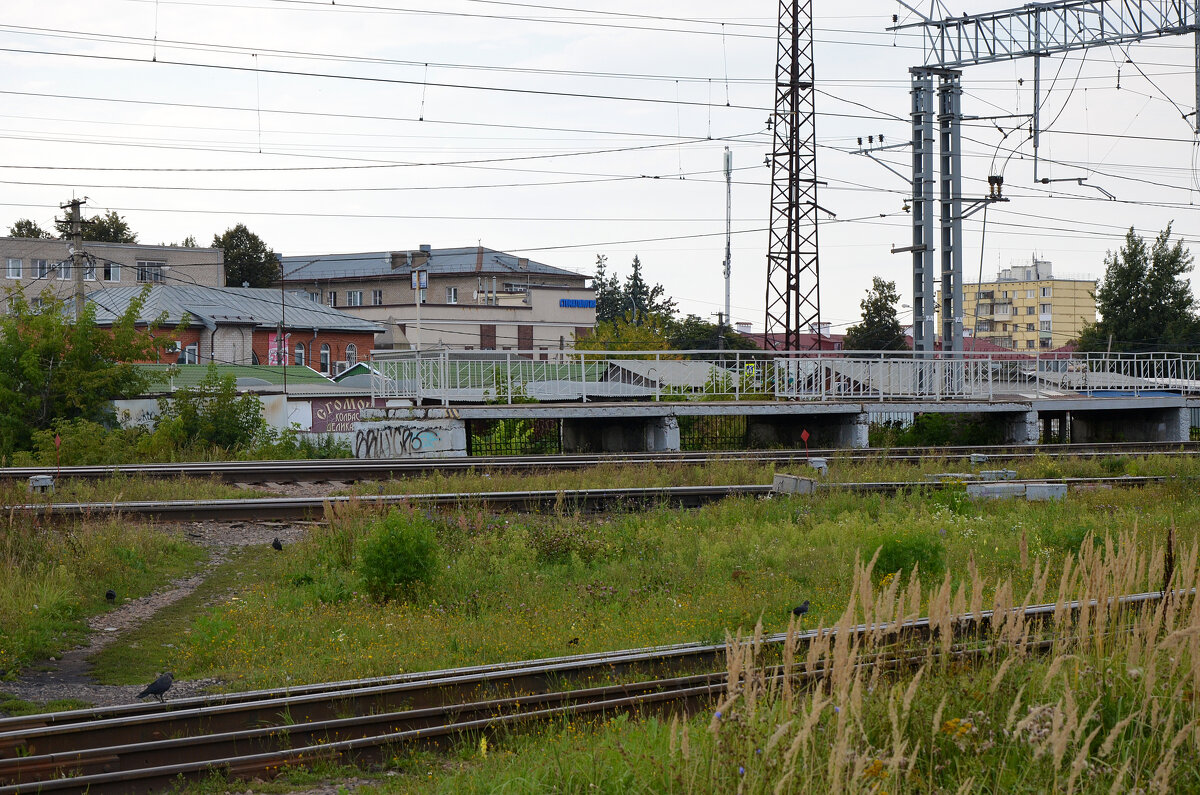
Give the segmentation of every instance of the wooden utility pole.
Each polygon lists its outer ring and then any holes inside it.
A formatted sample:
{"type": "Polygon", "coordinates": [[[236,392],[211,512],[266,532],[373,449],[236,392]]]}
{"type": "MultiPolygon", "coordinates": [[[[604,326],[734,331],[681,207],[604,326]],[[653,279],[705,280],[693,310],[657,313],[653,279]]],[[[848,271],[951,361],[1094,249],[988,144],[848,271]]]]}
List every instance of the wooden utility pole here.
{"type": "Polygon", "coordinates": [[[70,209],[70,225],[72,244],[71,254],[74,285],[75,318],[77,322],[82,316],[85,302],[84,289],[84,267],[86,259],[82,244],[82,232],[81,207],[85,200],[73,199],[69,203],[60,206],[60,209],[70,209]]]}

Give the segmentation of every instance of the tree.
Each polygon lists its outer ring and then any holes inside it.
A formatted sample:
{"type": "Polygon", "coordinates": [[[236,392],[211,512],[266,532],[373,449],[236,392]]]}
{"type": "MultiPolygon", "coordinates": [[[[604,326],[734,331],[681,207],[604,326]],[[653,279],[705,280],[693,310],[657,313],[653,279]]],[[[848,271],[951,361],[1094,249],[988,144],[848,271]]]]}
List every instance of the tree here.
{"type": "Polygon", "coordinates": [[[29,449],[34,431],[50,427],[57,419],[82,419],[105,423],[112,422],[111,400],[137,395],[146,387],[146,376],[129,362],[154,358],[154,350],[164,342],[153,338],[153,328],[136,328],[145,296],[133,300],[111,329],[96,326],[94,304],[88,303],[81,318],[75,322],[65,302],[45,292],[37,309],[26,302],[20,294],[14,294],[9,314],[0,317],[0,455],[9,455],[16,450],[29,449]]]}
{"type": "Polygon", "coordinates": [[[649,285],[642,275],[642,264],[636,255],[633,260],[632,272],[621,285],[616,273],[608,274],[607,269],[607,256],[598,255],[596,272],[593,284],[596,293],[598,322],[611,322],[623,319],[633,325],[639,325],[655,316],[669,321],[676,313],[676,303],[673,298],[665,297],[665,289],[661,284],[649,285]]]}
{"type": "Polygon", "coordinates": [[[1110,349],[1116,351],[1163,349],[1187,351],[1200,348],[1200,325],[1189,283],[1183,276],[1192,270],[1193,257],[1180,240],[1170,245],[1171,225],[1167,225],[1150,248],[1131,226],[1126,235],[1123,247],[1116,252],[1109,251],[1105,257],[1106,273],[1095,294],[1100,320],[1085,327],[1080,336],[1079,350],[1100,351],[1110,349]]]}
{"type": "Polygon", "coordinates": [[[53,235],[49,232],[43,229],[35,221],[28,219],[18,219],[10,228],[9,235],[13,237],[25,238],[48,239],[52,239],[53,235]]]}
{"type": "Polygon", "coordinates": [[[280,277],[281,269],[278,257],[257,235],[249,231],[245,225],[240,223],[222,233],[222,235],[214,235],[212,246],[223,250],[227,285],[239,287],[246,283],[251,287],[267,287],[280,277]]]}
{"type": "MultiPolygon", "coordinates": [[[[114,211],[111,210],[104,214],[81,219],[82,238],[86,241],[129,244],[137,243],[137,234],[133,232],[124,218],[114,211]]],[[[60,238],[68,239],[72,236],[70,219],[56,219],[55,226],[60,238]]]]}
{"type": "Polygon", "coordinates": [[[872,278],[872,286],[860,304],[862,311],[862,321],[848,329],[843,342],[844,350],[869,351],[905,350],[909,347],[902,327],[897,318],[896,305],[899,301],[899,295],[894,281],[887,281],[878,276],[872,278]]]}
{"type": "Polygon", "coordinates": [[[671,348],[678,350],[714,350],[720,348],[732,350],[755,350],[756,346],[750,339],[732,331],[727,324],[719,331],[717,325],[706,321],[695,315],[689,314],[685,319],[671,323],[668,337],[671,348]],[[722,336],[725,341],[721,343],[722,336]]]}
{"type": "Polygon", "coordinates": [[[666,322],[660,317],[651,316],[638,325],[634,325],[625,318],[608,321],[599,321],[592,334],[575,341],[576,350],[597,351],[611,350],[620,351],[648,351],[669,350],[671,346],[667,337],[666,322]]]}

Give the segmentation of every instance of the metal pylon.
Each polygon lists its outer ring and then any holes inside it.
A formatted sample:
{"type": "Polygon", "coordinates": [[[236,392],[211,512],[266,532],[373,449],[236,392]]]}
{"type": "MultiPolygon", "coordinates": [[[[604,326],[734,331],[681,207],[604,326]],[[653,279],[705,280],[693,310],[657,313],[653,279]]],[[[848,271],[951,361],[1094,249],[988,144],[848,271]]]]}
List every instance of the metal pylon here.
{"type": "Polygon", "coordinates": [[[800,350],[800,335],[809,325],[820,330],[819,277],[817,235],[817,186],[812,15],[811,0],[781,0],[779,14],[779,39],[773,131],[770,235],[767,268],[765,338],[767,347],[779,350],[800,350]]]}

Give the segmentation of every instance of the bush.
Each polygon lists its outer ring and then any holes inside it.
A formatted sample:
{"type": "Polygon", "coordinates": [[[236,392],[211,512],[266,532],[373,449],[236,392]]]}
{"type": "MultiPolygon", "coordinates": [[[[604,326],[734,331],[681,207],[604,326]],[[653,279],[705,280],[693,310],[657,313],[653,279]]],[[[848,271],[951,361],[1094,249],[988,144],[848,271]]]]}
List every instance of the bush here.
{"type": "Polygon", "coordinates": [[[891,575],[896,575],[907,579],[918,565],[923,581],[934,581],[945,572],[945,546],[939,539],[923,533],[890,537],[878,547],[878,555],[872,575],[877,582],[891,575]]]}
{"type": "Polygon", "coordinates": [[[437,569],[438,549],[433,521],[416,512],[393,510],[383,519],[372,526],[361,545],[358,563],[358,573],[363,583],[364,590],[374,599],[381,601],[410,594],[418,585],[431,583],[437,569]]]}

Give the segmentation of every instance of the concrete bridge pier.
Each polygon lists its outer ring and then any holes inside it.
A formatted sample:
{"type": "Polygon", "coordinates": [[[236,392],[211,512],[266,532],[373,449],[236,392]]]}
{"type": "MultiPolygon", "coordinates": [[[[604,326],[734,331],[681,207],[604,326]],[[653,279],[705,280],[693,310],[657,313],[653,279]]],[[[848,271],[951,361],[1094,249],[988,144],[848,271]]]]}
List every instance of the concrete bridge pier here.
{"type": "Polygon", "coordinates": [[[805,415],[751,415],[747,417],[747,440],[750,448],[782,447],[799,449],[806,446],[802,433],[808,431],[807,447],[814,448],[864,449],[868,447],[869,415],[861,410],[850,413],[829,413],[805,415]]]}
{"type": "Polygon", "coordinates": [[[563,418],[562,447],[564,453],[662,452],[675,452],[680,450],[680,432],[677,417],[668,416],[628,417],[563,418]]]}
{"type": "Polygon", "coordinates": [[[1070,417],[1072,442],[1086,443],[1156,441],[1175,442],[1188,442],[1190,435],[1190,418],[1187,406],[1169,406],[1163,407],[1081,411],[1072,411],[1070,417]]]}

